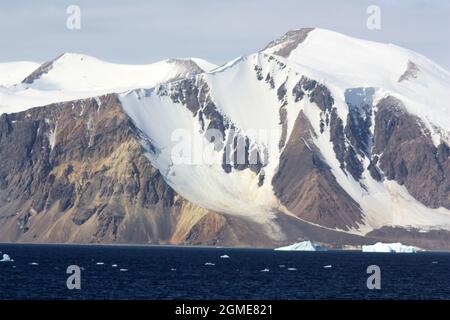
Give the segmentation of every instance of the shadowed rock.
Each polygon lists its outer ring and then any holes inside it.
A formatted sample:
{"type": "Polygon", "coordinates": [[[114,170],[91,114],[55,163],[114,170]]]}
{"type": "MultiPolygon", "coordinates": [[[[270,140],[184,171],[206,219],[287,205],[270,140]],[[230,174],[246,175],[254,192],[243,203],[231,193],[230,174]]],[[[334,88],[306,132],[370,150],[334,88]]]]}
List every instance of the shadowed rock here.
{"type": "Polygon", "coordinates": [[[412,196],[427,206],[433,208],[442,207],[450,209],[450,170],[449,147],[443,140],[436,148],[429,133],[419,118],[407,113],[401,101],[393,97],[388,97],[381,100],[377,105],[378,111],[375,118],[375,136],[374,153],[381,154],[379,165],[387,179],[397,181],[400,185],[404,185],[412,196]]]}
{"type": "Polygon", "coordinates": [[[418,74],[420,70],[416,64],[411,61],[408,61],[407,68],[403,74],[399,77],[398,82],[400,82],[417,78],[418,74]]]}
{"type": "Polygon", "coordinates": [[[314,131],[304,114],[300,111],[290,137],[281,155],[278,169],[272,181],[275,193],[285,207],[291,212],[302,219],[328,227],[347,230],[362,222],[362,213],[358,204],[340,187],[327,164],[323,161],[319,151],[312,143],[307,143],[311,138],[310,133],[314,131]]]}
{"type": "Polygon", "coordinates": [[[289,31],[284,35],[282,37],[271,42],[263,49],[263,51],[274,47],[281,46],[272,53],[284,57],[288,57],[291,52],[301,43],[306,39],[308,35],[314,28],[301,28],[303,29],[289,31]]]}

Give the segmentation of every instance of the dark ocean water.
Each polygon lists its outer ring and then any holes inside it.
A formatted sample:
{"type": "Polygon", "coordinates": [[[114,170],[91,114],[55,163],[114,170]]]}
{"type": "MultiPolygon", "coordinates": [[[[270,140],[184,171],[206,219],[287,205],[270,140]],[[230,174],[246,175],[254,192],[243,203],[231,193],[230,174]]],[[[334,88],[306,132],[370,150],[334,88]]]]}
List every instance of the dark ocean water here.
{"type": "Polygon", "coordinates": [[[22,245],[0,244],[0,251],[9,254],[14,261],[8,263],[0,262],[0,299],[450,299],[450,253],[391,254],[329,251],[325,252],[277,252],[272,250],[244,249],[131,246],[22,245]],[[366,284],[367,276],[366,267],[375,264],[381,268],[381,290],[368,290],[366,284]],[[81,290],[68,290],[66,284],[68,265],[77,265],[81,267],[81,290]],[[229,255],[230,259],[220,259],[223,254],[229,255]],[[206,262],[215,263],[207,267],[206,262]],[[289,271],[288,267],[298,269],[289,271]],[[332,264],[331,268],[323,267],[332,264]],[[260,271],[269,268],[268,272],[260,271]],[[96,263],[103,262],[103,266],[96,263]]]}

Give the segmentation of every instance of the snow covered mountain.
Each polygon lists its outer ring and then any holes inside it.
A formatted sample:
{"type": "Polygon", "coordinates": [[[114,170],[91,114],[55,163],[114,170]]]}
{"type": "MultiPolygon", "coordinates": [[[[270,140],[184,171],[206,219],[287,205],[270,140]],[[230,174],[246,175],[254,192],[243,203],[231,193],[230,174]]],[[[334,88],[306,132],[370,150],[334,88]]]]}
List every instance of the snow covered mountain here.
{"type": "Polygon", "coordinates": [[[103,90],[122,90],[127,88],[146,87],[152,87],[159,83],[171,81],[201,72],[210,70],[217,67],[203,60],[194,58],[182,59],[169,59],[155,63],[146,65],[130,65],[116,64],[102,61],[93,57],[80,54],[66,53],[61,55],[53,60],[42,65],[21,81],[33,89],[48,90],[82,91],[103,90]]]}
{"type": "Polygon", "coordinates": [[[21,81],[32,72],[39,67],[39,63],[23,61],[21,62],[14,62],[0,63],[0,86],[6,87],[17,83],[21,81]]]}
{"type": "Polygon", "coordinates": [[[15,112],[25,110],[33,106],[42,105],[58,102],[97,96],[113,92],[120,92],[133,88],[152,87],[160,83],[172,81],[214,69],[216,66],[204,60],[196,58],[176,59],[170,59],[146,65],[129,65],[109,63],[86,55],[70,53],[65,53],[50,61],[39,65],[33,63],[22,66],[23,63],[0,64],[0,72],[5,69],[5,73],[0,80],[5,76],[5,82],[8,86],[4,88],[0,87],[0,112],[15,112]],[[6,73],[13,79],[6,83],[6,73]],[[14,69],[14,73],[9,73],[9,69],[14,69]],[[28,69],[27,75],[23,72],[28,69]]]}
{"type": "Polygon", "coordinates": [[[15,112],[50,103],[55,104],[0,117],[0,154],[11,159],[0,171],[0,230],[8,230],[0,240],[19,241],[36,238],[40,241],[105,241],[273,246],[300,240],[309,240],[339,246],[398,240],[425,248],[450,248],[450,160],[449,139],[450,117],[447,104],[450,99],[450,73],[424,57],[400,47],[361,40],[326,30],[307,28],[289,32],[268,44],[263,50],[216,67],[200,59],[169,60],[146,66],[125,66],[106,63],[87,56],[66,54],[39,67],[21,82],[0,90],[0,111],[15,112]],[[43,179],[42,186],[34,186],[28,175],[19,179],[12,174],[24,169],[38,175],[32,179],[43,179]],[[14,141],[24,149],[13,156],[5,150],[14,141]]]}

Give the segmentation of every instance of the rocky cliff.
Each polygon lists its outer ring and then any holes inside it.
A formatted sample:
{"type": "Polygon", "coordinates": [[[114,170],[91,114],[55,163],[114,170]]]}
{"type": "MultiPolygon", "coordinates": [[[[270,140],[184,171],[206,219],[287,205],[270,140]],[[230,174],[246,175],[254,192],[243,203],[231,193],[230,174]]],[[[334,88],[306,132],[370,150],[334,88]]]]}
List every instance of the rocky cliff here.
{"type": "Polygon", "coordinates": [[[271,243],[264,236],[254,239],[245,235],[245,223],[239,224],[224,215],[204,209],[188,201],[178,194],[166,183],[161,174],[144,155],[146,151],[141,145],[142,135],[122,109],[115,94],[102,97],[55,104],[15,114],[3,114],[0,118],[0,157],[3,161],[0,167],[0,241],[43,242],[74,242],[188,244],[205,244],[254,245],[271,243]]]}

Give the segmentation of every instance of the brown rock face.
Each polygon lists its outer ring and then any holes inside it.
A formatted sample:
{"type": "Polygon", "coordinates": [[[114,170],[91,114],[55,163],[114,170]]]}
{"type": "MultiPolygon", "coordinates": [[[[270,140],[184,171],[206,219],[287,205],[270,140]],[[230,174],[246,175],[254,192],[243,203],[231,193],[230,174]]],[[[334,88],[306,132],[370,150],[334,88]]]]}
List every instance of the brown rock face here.
{"type": "Polygon", "coordinates": [[[280,38],[276,40],[269,43],[263,50],[269,49],[275,46],[282,44],[282,46],[278,50],[273,53],[282,57],[286,57],[301,43],[307,38],[309,32],[313,31],[315,28],[303,28],[298,30],[292,30],[288,32],[280,38]]]}
{"type": "Polygon", "coordinates": [[[105,242],[197,244],[210,244],[220,241],[224,244],[245,245],[250,238],[243,233],[234,232],[242,223],[229,224],[230,218],[196,206],[177,194],[165,181],[161,174],[144,155],[144,151],[139,141],[143,137],[123,111],[115,94],[94,99],[88,99],[51,105],[14,114],[0,116],[0,157],[3,161],[0,167],[0,241],[55,242],[105,242]]]}
{"type": "Polygon", "coordinates": [[[304,115],[301,111],[295,123],[289,140],[281,156],[278,170],[272,182],[276,194],[280,201],[288,210],[304,220],[328,227],[348,230],[363,221],[360,207],[337,183],[328,166],[322,159],[319,151],[310,141],[310,132],[314,131],[304,115]]]}
{"type": "Polygon", "coordinates": [[[407,113],[401,101],[392,97],[383,98],[376,106],[372,105],[371,95],[375,91],[371,88],[356,88],[348,91],[348,102],[349,112],[345,123],[338,115],[333,105],[333,99],[325,86],[303,76],[292,92],[297,102],[307,96],[310,102],[314,102],[321,111],[320,132],[315,132],[302,112],[298,117],[291,135],[281,156],[278,171],[272,180],[276,195],[288,210],[303,219],[323,226],[347,230],[363,222],[361,209],[357,203],[339,186],[329,168],[321,156],[319,151],[310,140],[310,132],[320,135],[326,130],[330,129],[330,139],[336,158],[345,174],[349,174],[365,189],[364,182],[361,178],[364,171],[368,170],[371,176],[378,181],[385,179],[394,180],[406,187],[411,195],[430,208],[450,208],[450,174],[449,147],[443,140],[437,148],[433,143],[429,132],[419,118],[407,113]],[[363,166],[363,158],[370,160],[367,168],[363,166]],[[370,130],[374,126],[374,135],[370,130]]]}
{"type": "Polygon", "coordinates": [[[389,97],[380,101],[377,106],[378,111],[375,118],[375,136],[374,153],[381,155],[379,165],[387,179],[396,180],[400,185],[404,185],[415,198],[427,206],[433,208],[442,207],[450,209],[450,157],[449,147],[443,140],[437,148],[433,143],[429,134],[420,120],[407,112],[399,99],[389,97]]]}
{"type": "Polygon", "coordinates": [[[53,67],[53,63],[61,57],[63,55],[59,55],[59,56],[52,60],[48,61],[44,63],[40,66],[22,81],[22,83],[28,84],[32,84],[35,80],[37,80],[43,75],[49,72],[53,67]]]}

